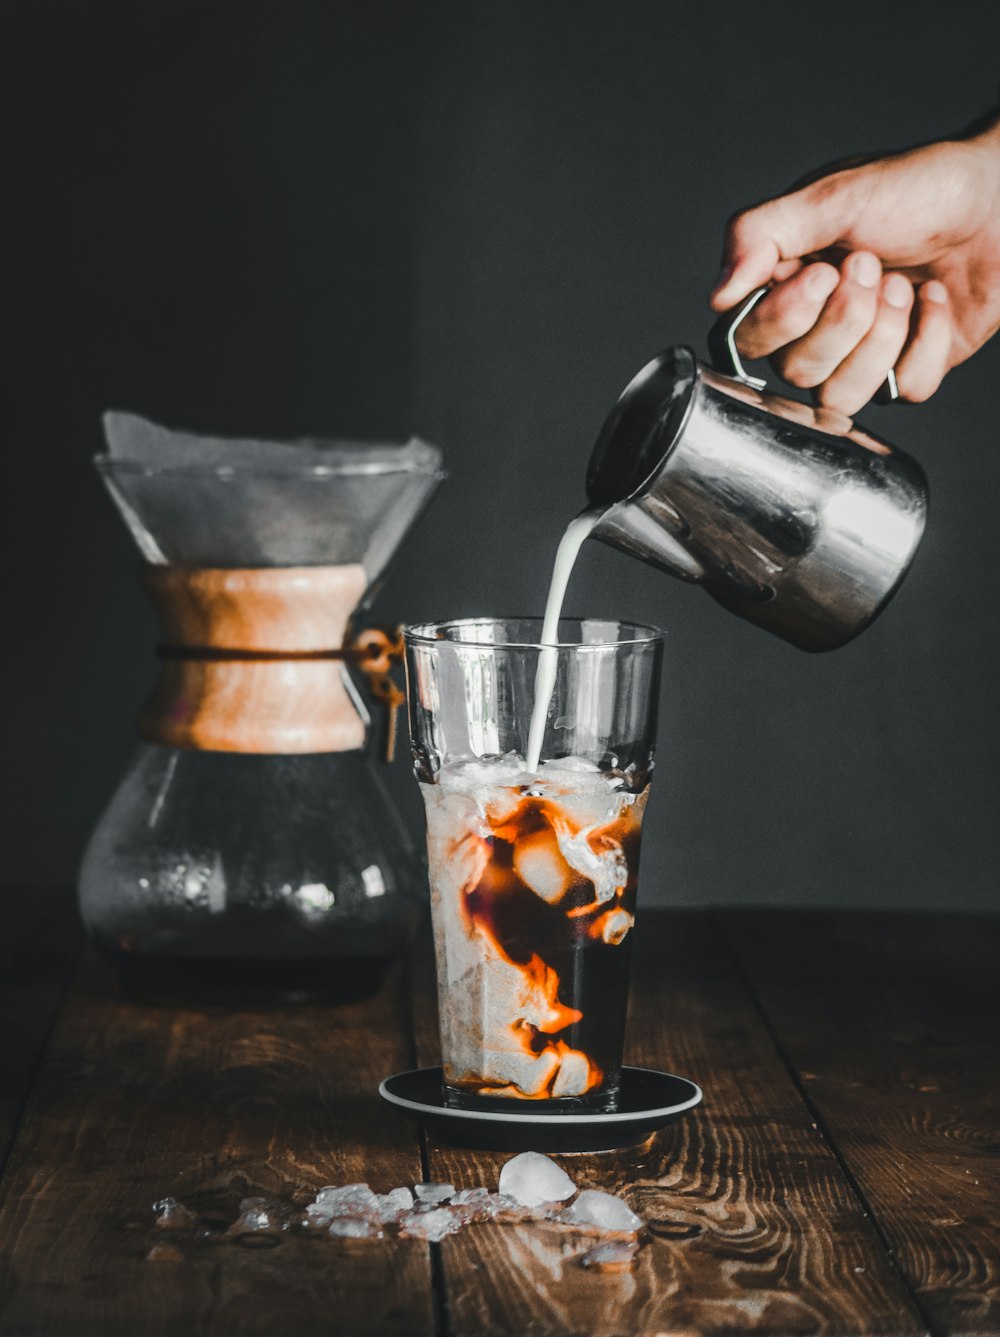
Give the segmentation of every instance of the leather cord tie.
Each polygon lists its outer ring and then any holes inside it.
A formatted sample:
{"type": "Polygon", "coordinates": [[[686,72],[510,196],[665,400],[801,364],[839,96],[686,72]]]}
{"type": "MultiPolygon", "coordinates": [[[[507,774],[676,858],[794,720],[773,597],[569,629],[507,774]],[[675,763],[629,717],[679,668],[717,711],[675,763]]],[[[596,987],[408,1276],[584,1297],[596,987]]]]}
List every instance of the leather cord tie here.
{"type": "Polygon", "coordinates": [[[217,662],[343,661],[353,664],[364,674],[371,697],[384,707],[386,720],[384,758],[388,763],[394,759],[397,735],[399,707],[405,704],[406,697],[392,676],[393,666],[403,660],[404,642],[401,626],[387,628],[373,627],[362,630],[346,645],[337,649],[303,650],[271,650],[217,647],[209,645],[181,645],[161,644],[156,647],[156,655],[163,660],[217,662]]]}
{"type": "Polygon", "coordinates": [[[405,645],[401,626],[391,628],[369,627],[356,635],[348,648],[349,654],[366,677],[369,690],[374,700],[384,707],[386,725],[384,753],[385,761],[391,763],[395,757],[398,723],[398,709],[406,702],[406,696],[392,676],[393,665],[403,661],[405,645]]]}

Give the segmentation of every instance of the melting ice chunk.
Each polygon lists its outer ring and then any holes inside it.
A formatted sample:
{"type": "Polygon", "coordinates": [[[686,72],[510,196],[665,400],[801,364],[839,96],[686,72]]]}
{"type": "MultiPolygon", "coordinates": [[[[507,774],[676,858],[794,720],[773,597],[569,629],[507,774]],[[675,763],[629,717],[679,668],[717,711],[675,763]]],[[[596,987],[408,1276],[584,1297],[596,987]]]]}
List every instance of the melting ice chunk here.
{"type": "Polygon", "coordinates": [[[278,1234],[290,1229],[289,1213],[286,1205],[258,1196],[242,1200],[240,1204],[240,1215],[227,1231],[230,1236],[250,1233],[278,1234]]]}
{"type": "Polygon", "coordinates": [[[600,922],[600,929],[603,940],[610,945],[619,945],[630,930],[634,922],[633,916],[629,912],[619,907],[605,913],[600,922]]]}
{"type": "Polygon", "coordinates": [[[488,1193],[481,1203],[480,1213],[486,1219],[499,1219],[506,1218],[514,1213],[521,1220],[526,1210],[510,1196],[499,1193],[488,1193]]]}
{"type": "Polygon", "coordinates": [[[438,1207],[428,1211],[415,1211],[404,1216],[400,1223],[401,1233],[406,1236],[425,1239],[430,1242],[438,1242],[447,1236],[458,1232],[464,1224],[463,1215],[443,1207],[438,1207]]]}
{"type": "Polygon", "coordinates": [[[492,1195],[484,1186],[456,1191],[449,1204],[449,1209],[461,1218],[464,1224],[491,1218],[496,1215],[491,1199],[500,1195],[492,1195]]]}
{"type": "Polygon", "coordinates": [[[384,1234],[379,1225],[367,1216],[352,1216],[335,1216],[331,1221],[328,1228],[328,1234],[334,1237],[359,1238],[369,1238],[382,1239],[384,1234]]]}
{"type": "Polygon", "coordinates": [[[418,1202],[422,1204],[439,1204],[453,1197],[455,1190],[454,1186],[449,1183],[434,1182],[436,1183],[423,1183],[415,1185],[414,1190],[418,1202]]]}
{"type": "Polygon", "coordinates": [[[550,1158],[536,1152],[524,1152],[504,1164],[499,1179],[499,1192],[526,1206],[537,1206],[547,1202],[564,1201],[575,1193],[576,1187],[568,1175],[550,1158]]]}
{"type": "Polygon", "coordinates": [[[599,768],[597,764],[585,758],[573,756],[560,757],[547,760],[540,765],[540,771],[546,774],[568,772],[576,774],[587,773],[599,773],[599,768]]]}
{"type": "Polygon", "coordinates": [[[573,874],[562,853],[555,835],[550,828],[545,828],[531,835],[519,838],[514,849],[513,864],[515,873],[528,887],[549,904],[553,904],[560,899],[568,888],[573,874]]]}
{"type": "Polygon", "coordinates": [[[456,1192],[452,1198],[453,1205],[482,1204],[491,1197],[489,1190],[484,1187],[469,1188],[456,1192]]]}
{"type": "Polygon", "coordinates": [[[319,1190],[313,1203],[306,1209],[309,1215],[316,1218],[331,1217],[343,1215],[361,1215],[376,1208],[378,1201],[378,1195],[374,1194],[366,1182],[335,1187],[325,1187],[319,1190]]]}
{"type": "Polygon", "coordinates": [[[584,1190],[572,1205],[563,1211],[559,1219],[566,1223],[590,1226],[602,1230],[635,1233],[645,1224],[622,1200],[609,1193],[596,1190],[584,1190]]]}
{"type": "Polygon", "coordinates": [[[583,1095],[591,1083],[591,1067],[587,1056],[581,1051],[569,1050],[563,1054],[559,1068],[551,1087],[551,1095],[556,1098],[583,1095]]]}
{"type": "Polygon", "coordinates": [[[596,901],[603,903],[613,899],[626,885],[628,878],[628,868],[624,853],[620,847],[612,845],[600,851],[595,850],[590,842],[591,826],[573,833],[567,827],[558,832],[559,848],[568,865],[578,873],[593,883],[596,901]]]}
{"type": "Polygon", "coordinates": [[[376,1202],[372,1210],[377,1219],[383,1224],[397,1222],[405,1212],[412,1211],[414,1204],[414,1198],[409,1188],[402,1187],[392,1189],[389,1193],[382,1195],[376,1195],[376,1202]]]}
{"type": "Polygon", "coordinates": [[[638,1254],[639,1246],[637,1242],[615,1241],[598,1245],[583,1254],[579,1259],[581,1266],[604,1272],[618,1272],[628,1270],[638,1254]]]}

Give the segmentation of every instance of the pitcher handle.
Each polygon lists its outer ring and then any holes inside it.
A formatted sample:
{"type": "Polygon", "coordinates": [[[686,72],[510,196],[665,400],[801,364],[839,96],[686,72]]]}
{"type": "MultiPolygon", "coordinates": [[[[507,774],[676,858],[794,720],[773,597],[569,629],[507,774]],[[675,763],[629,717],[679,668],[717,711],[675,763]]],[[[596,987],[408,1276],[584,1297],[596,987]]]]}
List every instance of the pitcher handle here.
{"type": "MultiPolygon", "coordinates": [[[[770,289],[765,286],[756,290],[740,305],[735,314],[725,313],[710,329],[707,341],[711,363],[716,370],[734,377],[755,390],[763,391],[767,384],[764,379],[750,375],[744,368],[736,343],[736,332],[744,319],[770,289]]],[[[898,386],[894,369],[889,369],[884,385],[878,394],[877,399],[890,402],[899,399],[898,386]]]]}

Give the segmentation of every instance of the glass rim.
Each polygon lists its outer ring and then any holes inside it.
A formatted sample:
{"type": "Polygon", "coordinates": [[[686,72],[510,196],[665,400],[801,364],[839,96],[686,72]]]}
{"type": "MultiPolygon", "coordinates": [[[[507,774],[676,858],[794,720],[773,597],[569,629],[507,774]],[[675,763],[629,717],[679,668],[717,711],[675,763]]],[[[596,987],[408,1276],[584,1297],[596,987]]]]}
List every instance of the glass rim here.
{"type": "Polygon", "coordinates": [[[667,632],[649,624],[597,618],[560,618],[560,624],[568,623],[581,628],[585,622],[616,621],[619,627],[628,627],[636,634],[615,639],[596,641],[490,641],[454,639],[430,633],[446,628],[518,622],[542,624],[542,617],[493,617],[485,616],[422,622],[404,626],[403,633],[406,644],[439,646],[445,644],[473,649],[512,649],[578,651],[604,650],[637,646],[662,644],[667,632]]]}
{"type": "Polygon", "coordinates": [[[322,481],[346,477],[366,477],[396,474],[428,477],[444,481],[448,472],[431,461],[404,464],[388,461],[355,461],[334,465],[327,464],[260,467],[216,464],[212,465],[185,464],[171,465],[149,464],[134,460],[113,458],[104,452],[92,456],[94,466],[100,474],[158,477],[188,476],[229,481],[235,479],[267,478],[322,481]]]}

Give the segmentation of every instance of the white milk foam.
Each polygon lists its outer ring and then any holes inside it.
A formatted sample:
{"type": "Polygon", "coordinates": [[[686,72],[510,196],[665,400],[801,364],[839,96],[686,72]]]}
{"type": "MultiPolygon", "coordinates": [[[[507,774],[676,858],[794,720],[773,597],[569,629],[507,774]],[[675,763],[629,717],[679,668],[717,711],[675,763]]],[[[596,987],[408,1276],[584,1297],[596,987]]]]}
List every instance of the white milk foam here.
{"type": "Polygon", "coordinates": [[[526,768],[532,772],[537,771],[544,737],[545,727],[556,679],[558,655],[555,647],[558,641],[558,626],[570,576],[583,543],[606,512],[602,509],[595,509],[583,513],[571,521],[559,542],[545,608],[541,638],[544,647],[539,654],[535,683],[535,694],[526,755],[526,768]]]}
{"type": "MultiPolygon", "coordinates": [[[[567,868],[592,883],[596,904],[612,902],[628,880],[628,869],[623,849],[611,843],[596,851],[589,842],[590,833],[615,821],[626,810],[641,800],[627,788],[624,776],[603,772],[586,758],[568,757],[542,763],[537,771],[530,771],[520,757],[514,754],[487,762],[465,762],[443,767],[434,785],[421,786],[429,813],[433,804],[448,812],[448,837],[459,840],[472,833],[478,840],[492,836],[491,823],[502,823],[515,814],[523,798],[547,798],[562,814],[555,827],[557,848],[567,868]]],[[[552,878],[551,895],[545,869],[532,859],[533,876],[527,864],[517,870],[523,881],[542,898],[553,902],[561,897],[566,887],[552,878]]],[[[442,873],[447,880],[446,861],[442,873]]]]}

